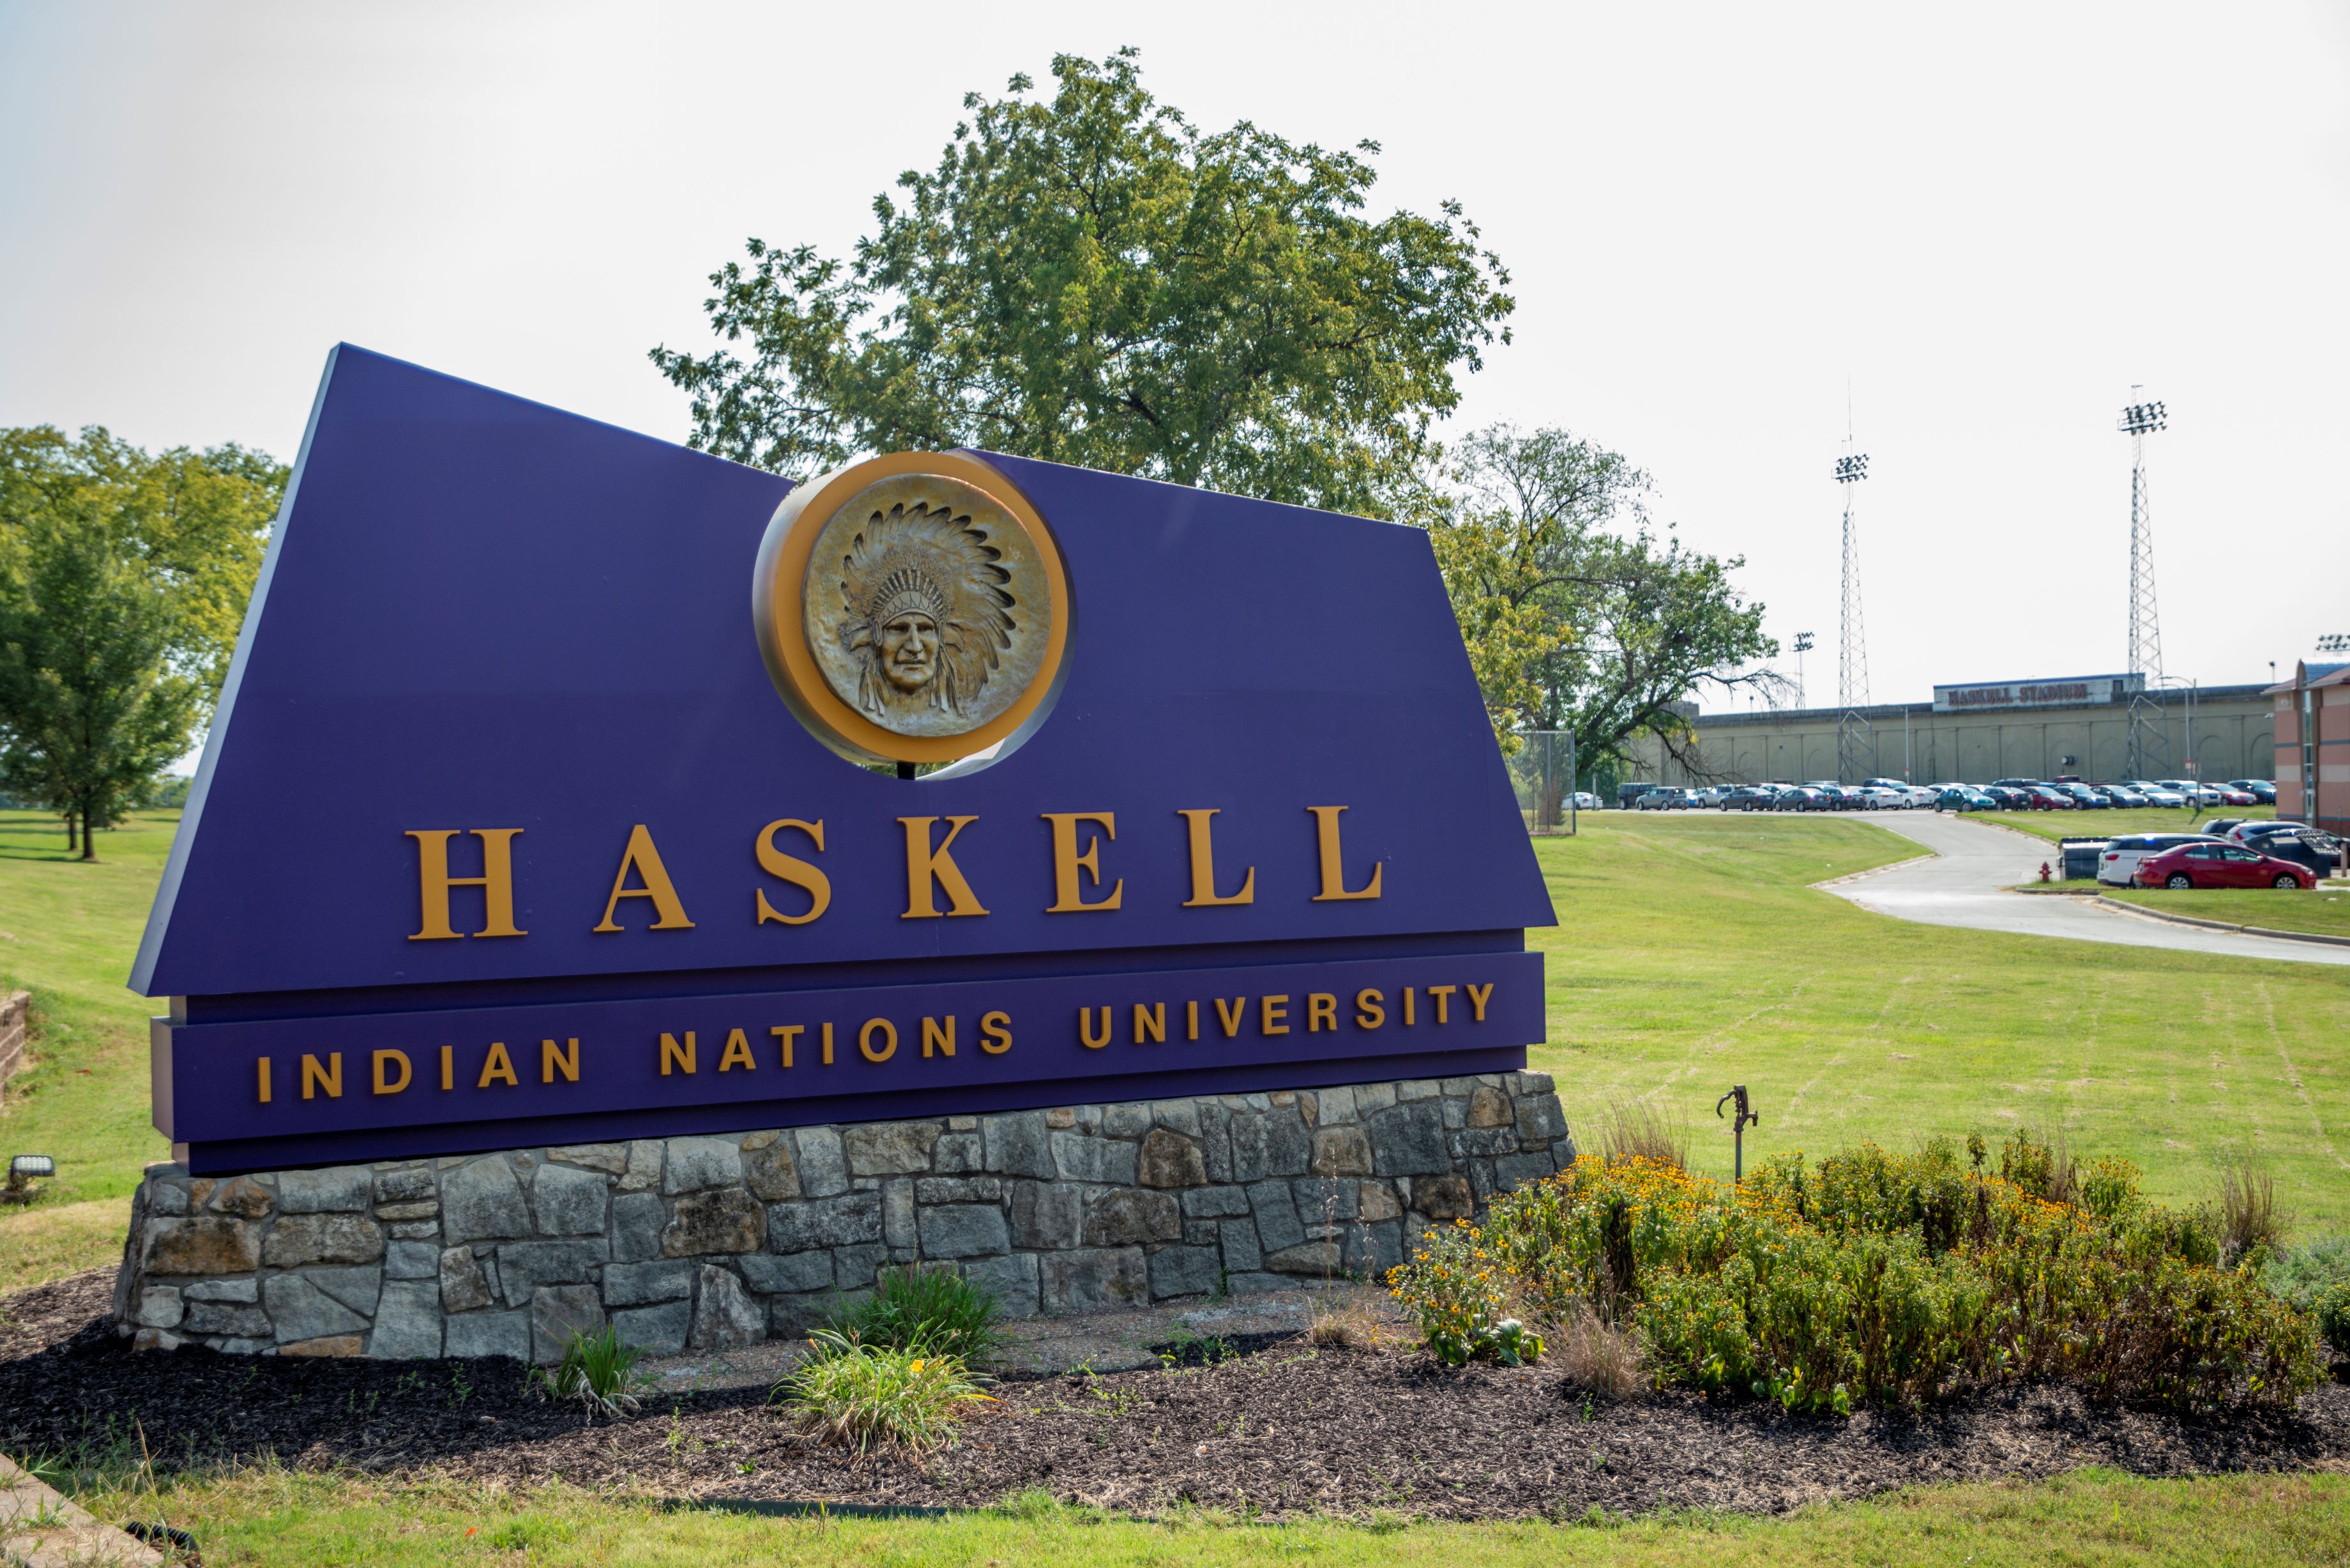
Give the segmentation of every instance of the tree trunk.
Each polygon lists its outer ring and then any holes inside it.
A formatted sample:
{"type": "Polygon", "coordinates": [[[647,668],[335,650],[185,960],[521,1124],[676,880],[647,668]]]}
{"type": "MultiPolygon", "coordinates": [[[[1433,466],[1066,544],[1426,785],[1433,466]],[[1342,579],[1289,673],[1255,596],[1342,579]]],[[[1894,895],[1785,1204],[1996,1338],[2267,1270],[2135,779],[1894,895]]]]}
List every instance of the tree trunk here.
{"type": "Polygon", "coordinates": [[[77,824],[78,820],[74,811],[69,809],[64,813],[64,821],[68,836],[67,850],[70,856],[78,848],[77,824]]]}
{"type": "Polygon", "coordinates": [[[88,862],[96,861],[90,811],[86,803],[81,809],[80,833],[81,838],[81,860],[88,862]]]}

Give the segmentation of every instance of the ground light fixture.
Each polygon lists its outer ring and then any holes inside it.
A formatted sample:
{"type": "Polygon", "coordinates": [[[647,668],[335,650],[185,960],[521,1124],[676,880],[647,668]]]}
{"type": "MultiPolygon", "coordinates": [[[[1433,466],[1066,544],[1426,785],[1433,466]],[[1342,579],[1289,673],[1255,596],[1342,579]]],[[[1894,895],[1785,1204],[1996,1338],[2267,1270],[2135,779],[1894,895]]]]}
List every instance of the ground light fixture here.
{"type": "Polygon", "coordinates": [[[31,1201],[34,1194],[29,1183],[36,1179],[54,1179],[56,1168],[54,1158],[44,1155],[19,1154],[11,1158],[5,1189],[0,1187],[0,1200],[23,1203],[31,1201]]]}

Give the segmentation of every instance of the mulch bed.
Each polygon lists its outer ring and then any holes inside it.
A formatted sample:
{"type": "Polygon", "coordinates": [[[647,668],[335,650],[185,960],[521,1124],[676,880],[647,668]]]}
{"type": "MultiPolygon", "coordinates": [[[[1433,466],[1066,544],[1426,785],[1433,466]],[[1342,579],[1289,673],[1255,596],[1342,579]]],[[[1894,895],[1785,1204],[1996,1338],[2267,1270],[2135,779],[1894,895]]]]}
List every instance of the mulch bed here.
{"type": "Polygon", "coordinates": [[[2068,1386],[2046,1385],[1980,1390],[1916,1415],[1866,1411],[1848,1418],[1791,1416],[1754,1402],[1669,1394],[1594,1403],[1551,1369],[1442,1371],[1414,1354],[1315,1349],[1293,1337],[1207,1364],[1166,1370],[1008,1381],[956,1448],[920,1459],[888,1453],[859,1459],[806,1441],[753,1389],[659,1397],[633,1418],[587,1425],[575,1407],[537,1398],[512,1361],[383,1363],[132,1353],[105,1321],[111,1277],[98,1272],[0,1300],[0,1447],[18,1454],[146,1447],[159,1470],[269,1453],[286,1463],[528,1484],[553,1479],[681,1498],[932,1507],[978,1506],[1036,1487],[1066,1500],[1141,1513],[1185,1502],[1277,1517],[1310,1513],[1500,1520],[1691,1507],[1771,1511],[1920,1483],[2039,1478],[2094,1463],[2155,1477],[2253,1470],[2350,1469],[2350,1389],[2329,1384],[2291,1413],[2199,1418],[2090,1403],[2068,1386]]]}

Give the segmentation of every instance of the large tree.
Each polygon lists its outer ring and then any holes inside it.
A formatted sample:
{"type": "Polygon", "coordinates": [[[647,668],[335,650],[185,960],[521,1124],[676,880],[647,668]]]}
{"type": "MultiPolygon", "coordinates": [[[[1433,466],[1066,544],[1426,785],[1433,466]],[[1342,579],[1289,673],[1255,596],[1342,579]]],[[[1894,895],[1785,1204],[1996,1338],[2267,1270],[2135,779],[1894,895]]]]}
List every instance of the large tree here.
{"type": "Polygon", "coordinates": [[[151,456],[93,427],[74,440],[49,427],[0,431],[0,781],[13,796],[48,805],[78,828],[84,858],[95,858],[89,830],[112,825],[152,790],[160,770],[185,753],[195,730],[207,719],[224,675],[285,480],[285,470],[264,455],[230,445],[202,452],[178,448],[151,456]]]}
{"type": "Polygon", "coordinates": [[[1669,532],[1660,542],[1647,519],[1649,480],[1620,455],[1554,428],[1525,433],[1502,424],[1477,432],[1461,443],[1448,473],[1450,487],[1427,491],[1424,514],[1497,733],[1509,747],[1521,728],[1572,734],[1579,769],[1587,772],[1623,762],[1636,738],[1654,733],[1675,758],[1695,764],[1688,705],[1704,688],[1732,689],[1776,679],[1752,667],[1777,651],[1762,629],[1762,606],[1743,600],[1730,580],[1743,558],[1719,559],[1687,549],[1669,532]]]}
{"type": "Polygon", "coordinates": [[[1475,370],[1513,308],[1504,271],[1454,202],[1437,215],[1367,216],[1376,143],[1340,152],[1289,141],[1247,122],[1207,134],[1143,88],[1130,48],[1100,62],[1057,56],[1051,100],[1036,101],[1024,75],[997,99],[973,94],[934,171],[907,172],[873,205],[877,227],[847,262],[799,246],[749,242],[749,259],[715,273],[706,311],[727,346],[703,357],[657,348],[654,364],[692,399],[694,446],[798,477],[837,464],[857,451],[969,445],[1303,504],[1378,514],[1426,455],[1429,422],[1456,406],[1455,370],[1475,370]]]}

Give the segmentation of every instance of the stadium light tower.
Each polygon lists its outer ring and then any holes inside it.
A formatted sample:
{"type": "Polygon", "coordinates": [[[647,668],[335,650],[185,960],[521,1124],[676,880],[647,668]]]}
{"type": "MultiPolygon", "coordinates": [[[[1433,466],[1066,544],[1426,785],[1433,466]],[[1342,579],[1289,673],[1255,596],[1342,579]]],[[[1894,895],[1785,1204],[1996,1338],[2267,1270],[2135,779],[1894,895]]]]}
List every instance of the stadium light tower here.
{"type": "Polygon", "coordinates": [[[1866,647],[1852,485],[1866,478],[1867,454],[1849,453],[1836,461],[1834,478],[1845,493],[1842,525],[1842,579],[1837,746],[1838,783],[1852,783],[1868,773],[1874,758],[1868,722],[1859,711],[1869,703],[1866,647]]]}
{"type": "Polygon", "coordinates": [[[2350,653],[2350,634],[2338,633],[2322,635],[2317,641],[2317,650],[2325,653],[2350,653]]]}
{"type": "Polygon", "coordinates": [[[2117,428],[2132,439],[2127,673],[2141,676],[2140,687],[2131,695],[2126,740],[2126,772],[2132,779],[2153,778],[2161,771],[2168,751],[2162,691],[2163,673],[2145,462],[2145,438],[2167,427],[2167,412],[2162,401],[2128,404],[2121,412],[2117,428]]]}
{"type": "Polygon", "coordinates": [[[1797,690],[1794,705],[1799,711],[1806,706],[1804,675],[1803,656],[1814,647],[1814,634],[1809,632],[1795,634],[1793,645],[1793,650],[1796,656],[1798,666],[1797,690]]]}

